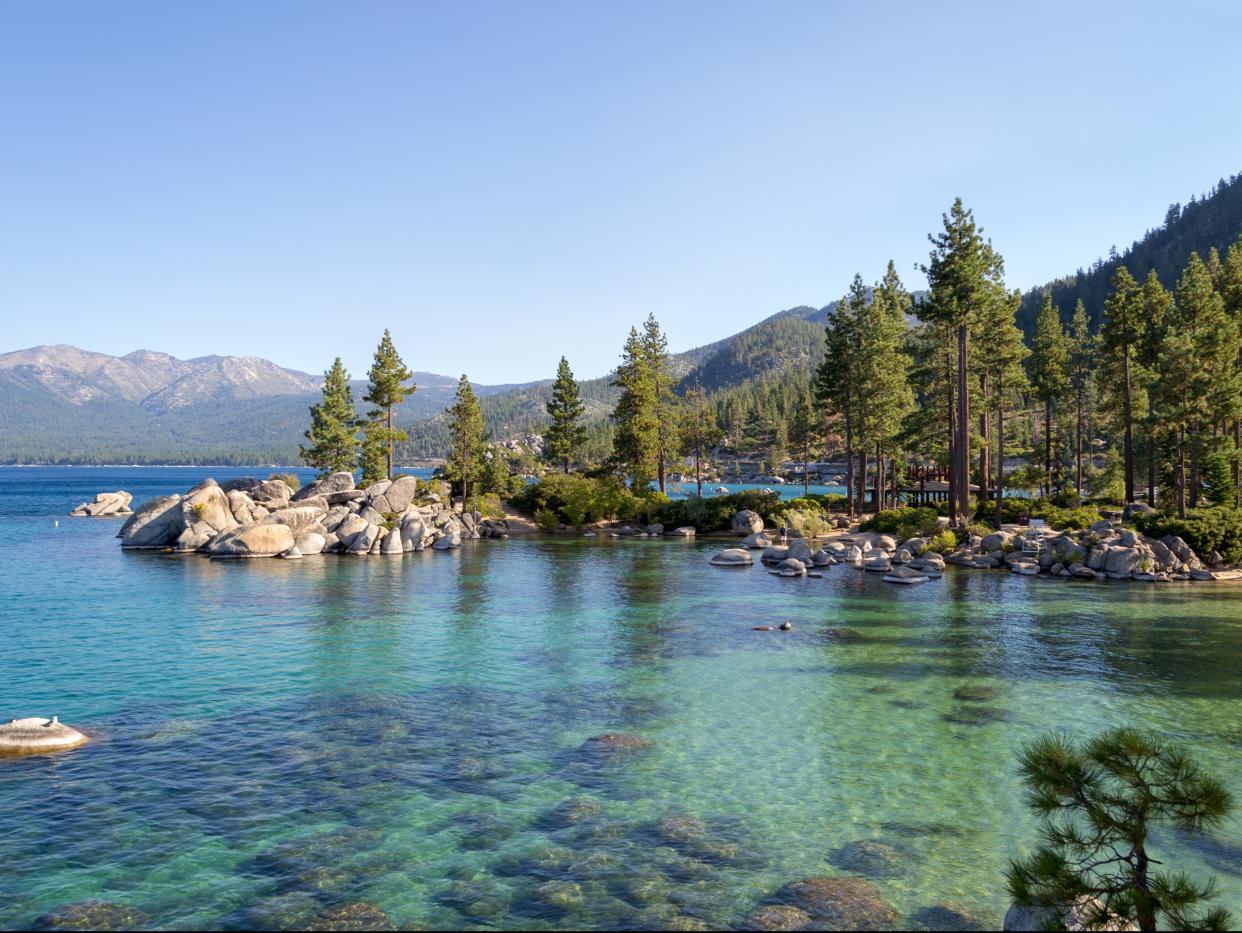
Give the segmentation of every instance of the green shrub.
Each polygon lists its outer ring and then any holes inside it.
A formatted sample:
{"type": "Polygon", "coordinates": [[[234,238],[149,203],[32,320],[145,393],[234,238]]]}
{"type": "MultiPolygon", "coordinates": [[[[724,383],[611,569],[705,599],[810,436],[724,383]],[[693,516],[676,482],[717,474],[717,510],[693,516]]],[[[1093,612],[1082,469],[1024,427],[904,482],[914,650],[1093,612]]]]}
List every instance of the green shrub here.
{"type": "Polygon", "coordinates": [[[274,472],[269,475],[268,480],[272,481],[276,480],[283,481],[291,490],[295,492],[299,490],[301,486],[301,481],[294,473],[288,473],[274,472]]]}
{"type": "Polygon", "coordinates": [[[938,514],[935,508],[925,507],[906,507],[879,511],[871,519],[860,526],[861,530],[894,535],[906,532],[913,532],[903,536],[907,537],[935,534],[939,530],[938,514]]]}
{"type": "Polygon", "coordinates": [[[1206,558],[1216,551],[1228,562],[1232,563],[1242,560],[1242,511],[1214,507],[1189,510],[1185,520],[1163,512],[1135,515],[1134,525],[1143,533],[1158,538],[1170,533],[1180,537],[1202,558],[1206,558]]]}
{"type": "Polygon", "coordinates": [[[668,501],[655,511],[653,519],[669,527],[692,525],[701,532],[730,530],[734,513],[747,508],[767,518],[783,510],[783,504],[776,493],[764,493],[760,490],[746,490],[737,493],[709,498],[692,497],[687,499],[668,501]]]}
{"type": "Polygon", "coordinates": [[[382,513],[383,518],[382,527],[386,530],[391,531],[401,522],[402,514],[398,512],[387,511],[382,513]]]}
{"type": "Polygon", "coordinates": [[[559,524],[559,520],[556,512],[548,508],[540,508],[535,513],[535,520],[539,527],[546,531],[554,531],[559,524]]]}
{"type": "Polygon", "coordinates": [[[953,531],[946,529],[939,532],[930,538],[925,546],[924,551],[928,552],[945,553],[951,551],[957,547],[957,537],[953,531]]]}
{"type": "Polygon", "coordinates": [[[485,494],[471,497],[469,506],[471,510],[479,512],[483,518],[503,518],[505,513],[500,496],[494,493],[485,494]]]}

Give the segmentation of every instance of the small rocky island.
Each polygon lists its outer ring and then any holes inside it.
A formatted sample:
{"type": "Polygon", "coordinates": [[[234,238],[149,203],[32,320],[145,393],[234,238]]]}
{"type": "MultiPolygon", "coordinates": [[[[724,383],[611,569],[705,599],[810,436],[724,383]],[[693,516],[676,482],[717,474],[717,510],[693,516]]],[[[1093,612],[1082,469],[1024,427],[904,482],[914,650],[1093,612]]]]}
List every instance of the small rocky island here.
{"type": "Polygon", "coordinates": [[[451,507],[441,486],[407,476],[357,489],[352,473],[338,471],[296,490],[280,479],[237,478],[221,484],[208,478],[182,495],[159,496],[138,506],[118,533],[123,548],[199,552],[213,558],[299,557],[324,553],[395,555],[427,549],[444,550],[459,547],[464,539],[508,537],[507,523],[469,511],[460,512],[451,507]]]}

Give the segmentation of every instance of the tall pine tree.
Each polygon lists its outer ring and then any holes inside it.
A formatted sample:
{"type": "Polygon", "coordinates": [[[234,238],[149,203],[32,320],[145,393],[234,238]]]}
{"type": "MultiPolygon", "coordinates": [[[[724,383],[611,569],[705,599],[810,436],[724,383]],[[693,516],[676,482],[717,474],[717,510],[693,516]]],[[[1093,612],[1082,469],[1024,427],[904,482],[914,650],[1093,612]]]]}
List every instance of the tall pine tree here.
{"type": "Polygon", "coordinates": [[[1036,321],[1036,328],[1029,360],[1030,381],[1036,397],[1042,402],[1044,410],[1043,428],[1044,438],[1044,494],[1051,494],[1053,479],[1053,462],[1052,457],[1054,414],[1067,389],[1069,356],[1068,346],[1058,308],[1053,304],[1051,294],[1046,294],[1036,321]]]}
{"type": "Polygon", "coordinates": [[[369,388],[364,400],[377,407],[368,413],[369,421],[377,423],[383,421],[382,427],[370,427],[370,436],[377,439],[377,431],[382,431],[386,452],[386,476],[391,479],[393,472],[393,449],[395,442],[407,440],[407,433],[394,428],[393,419],[394,408],[400,405],[406,397],[416,391],[416,386],[412,381],[412,376],[396,350],[389,332],[386,328],[382,340],[377,348],[369,374],[369,388]]]}
{"type": "Polygon", "coordinates": [[[463,374],[458,383],[454,404],[449,410],[449,417],[452,445],[446,466],[446,475],[450,481],[461,485],[462,512],[468,511],[470,489],[479,477],[483,467],[483,455],[485,443],[485,427],[480,405],[467,376],[463,374]]]}
{"type": "Polygon", "coordinates": [[[586,429],[581,423],[585,408],[580,396],[579,387],[565,357],[561,357],[558,367],[557,375],[552,388],[552,398],[545,406],[551,421],[545,438],[544,453],[551,461],[562,466],[565,473],[569,473],[571,462],[579,449],[585,443],[587,435],[586,429]]]}
{"type": "Polygon", "coordinates": [[[358,422],[349,377],[339,356],[325,375],[321,402],[310,408],[311,426],[304,434],[311,446],[300,448],[302,460],[308,465],[319,470],[323,476],[333,472],[354,472],[357,460],[358,441],[356,435],[358,422]]]}

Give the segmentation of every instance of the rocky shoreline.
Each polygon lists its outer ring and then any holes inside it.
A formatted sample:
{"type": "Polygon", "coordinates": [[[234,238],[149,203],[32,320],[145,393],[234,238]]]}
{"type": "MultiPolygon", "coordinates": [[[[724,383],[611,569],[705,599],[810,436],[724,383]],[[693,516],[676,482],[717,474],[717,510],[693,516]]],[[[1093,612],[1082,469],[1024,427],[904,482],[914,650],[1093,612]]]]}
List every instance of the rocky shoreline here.
{"type": "Polygon", "coordinates": [[[123,549],[152,549],[204,554],[216,559],[276,557],[290,559],[326,553],[365,555],[396,555],[428,549],[445,550],[459,547],[464,539],[508,537],[507,522],[483,517],[478,511],[455,511],[442,485],[407,476],[357,489],[352,473],[341,472],[328,475],[295,491],[282,480],[245,477],[218,483],[210,477],[181,495],[161,496],[143,503],[130,513],[128,492],[101,493],[94,504],[82,504],[70,515],[130,515],[117,535],[123,549]],[[97,505],[112,511],[92,510],[97,505]]]}
{"type": "Polygon", "coordinates": [[[822,569],[840,563],[868,571],[884,573],[886,582],[899,583],[925,582],[940,576],[947,564],[976,569],[998,569],[1029,576],[1046,575],[1060,578],[1126,580],[1148,583],[1183,581],[1221,581],[1242,579],[1242,571],[1224,565],[1215,554],[1205,561],[1180,537],[1169,535],[1156,539],[1122,527],[1119,523],[1104,519],[1081,531],[1054,532],[1027,526],[1008,527],[985,536],[973,535],[944,555],[929,549],[930,538],[918,536],[901,541],[890,535],[871,532],[847,532],[830,537],[817,550],[802,537],[790,536],[786,545],[774,544],[774,535],[764,531],[758,514],[744,510],[734,516],[733,533],[744,536],[739,546],[714,553],[708,562],[717,566],[747,567],[753,565],[752,551],[760,551],[760,562],[775,566],[774,573],[788,577],[814,576],[822,569]]]}

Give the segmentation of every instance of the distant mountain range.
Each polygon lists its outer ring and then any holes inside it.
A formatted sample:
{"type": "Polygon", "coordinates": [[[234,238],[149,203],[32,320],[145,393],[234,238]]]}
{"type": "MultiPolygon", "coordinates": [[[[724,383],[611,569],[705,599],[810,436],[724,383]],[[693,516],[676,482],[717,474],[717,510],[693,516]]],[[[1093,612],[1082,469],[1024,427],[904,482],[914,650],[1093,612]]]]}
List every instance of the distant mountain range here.
{"type": "MultiPolygon", "coordinates": [[[[209,356],[184,361],[160,352],[140,350],[118,358],[61,344],[0,354],[0,463],[294,463],[308,419],[308,408],[317,398],[322,377],[284,368],[262,358],[209,356]]],[[[1097,322],[1112,272],[1124,262],[1138,279],[1154,268],[1167,287],[1173,287],[1189,253],[1228,246],[1242,230],[1242,175],[1219,181],[1207,195],[1169,208],[1163,223],[1121,253],[1025,293],[1018,319],[1029,332],[1043,292],[1049,289],[1067,320],[1080,297],[1097,322]]],[[[672,356],[680,391],[697,384],[710,393],[748,391],[766,380],[808,379],[823,353],[823,327],[835,304],[820,307],[800,306],[776,313],[738,334],[672,356]]],[[[445,414],[458,384],[454,377],[416,372],[417,392],[397,411],[397,422],[411,434],[399,453],[406,459],[442,456],[449,445],[445,414]]],[[[543,429],[550,379],[515,385],[475,385],[492,437],[500,440],[543,429]]],[[[610,375],[581,382],[588,420],[597,423],[605,418],[618,397],[610,375]]],[[[360,409],[366,383],[354,382],[360,409]]]]}

